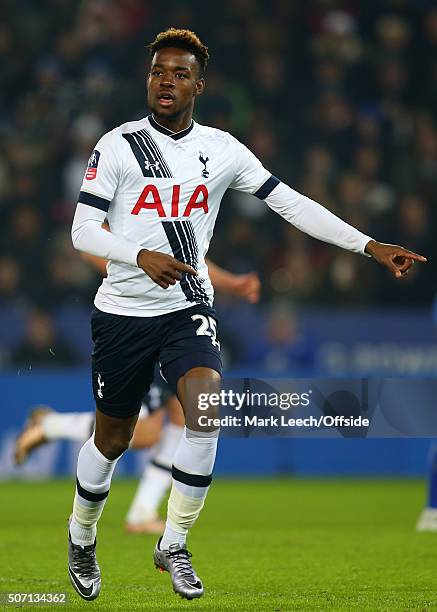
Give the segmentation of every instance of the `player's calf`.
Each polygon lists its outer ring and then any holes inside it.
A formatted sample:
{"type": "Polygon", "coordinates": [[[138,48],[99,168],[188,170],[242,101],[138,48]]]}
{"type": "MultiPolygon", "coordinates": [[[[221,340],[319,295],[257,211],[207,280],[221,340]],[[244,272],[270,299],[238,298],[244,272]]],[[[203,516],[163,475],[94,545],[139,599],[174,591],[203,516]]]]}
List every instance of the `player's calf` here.
{"type": "MultiPolygon", "coordinates": [[[[212,473],[215,460],[219,430],[200,426],[196,417],[198,410],[198,393],[218,392],[221,377],[216,371],[206,368],[194,368],[179,381],[178,392],[188,422],[173,459],[172,474],[172,487],[169,499],[166,527],[162,538],[155,549],[154,557],[155,565],[169,571],[175,592],[188,599],[203,595],[203,586],[192,568],[185,542],[189,530],[195,523],[203,507],[212,479],[212,473]],[[188,424],[196,428],[191,430],[188,424]]],[[[211,403],[209,414],[212,416],[216,414],[216,406],[211,403]]]]}
{"type": "Polygon", "coordinates": [[[76,492],[69,527],[69,576],[74,588],[85,599],[94,599],[100,593],[100,572],[95,555],[97,523],[101,515],[108,496],[111,480],[117,461],[106,458],[97,447],[92,436],[85,444],[80,451],[78,458],[76,492]]]}

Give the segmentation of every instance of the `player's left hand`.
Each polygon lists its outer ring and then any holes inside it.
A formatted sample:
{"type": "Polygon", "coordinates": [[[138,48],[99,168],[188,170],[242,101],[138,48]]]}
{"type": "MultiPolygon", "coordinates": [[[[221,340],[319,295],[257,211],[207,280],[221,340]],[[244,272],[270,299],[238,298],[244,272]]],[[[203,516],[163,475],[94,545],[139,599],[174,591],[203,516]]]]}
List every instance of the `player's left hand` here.
{"type": "Polygon", "coordinates": [[[365,251],[371,255],[378,262],[388,268],[391,273],[397,278],[400,278],[406,275],[416,260],[417,261],[423,263],[427,261],[426,257],[415,253],[400,246],[381,243],[371,240],[366,246],[365,251]]]}
{"type": "Polygon", "coordinates": [[[260,289],[261,285],[259,277],[256,272],[249,272],[251,273],[235,275],[232,284],[232,293],[235,295],[244,299],[250,303],[258,303],[260,296],[260,289]]]}

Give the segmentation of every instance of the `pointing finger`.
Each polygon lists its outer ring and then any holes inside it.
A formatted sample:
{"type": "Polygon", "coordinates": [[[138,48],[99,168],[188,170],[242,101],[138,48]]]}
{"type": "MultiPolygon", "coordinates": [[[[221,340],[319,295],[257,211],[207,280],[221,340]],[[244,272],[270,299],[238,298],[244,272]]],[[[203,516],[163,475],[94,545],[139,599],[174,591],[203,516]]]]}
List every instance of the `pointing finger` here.
{"type": "Polygon", "coordinates": [[[192,275],[197,276],[197,272],[193,267],[189,265],[176,260],[175,265],[176,270],[187,273],[192,275]]]}
{"type": "Polygon", "coordinates": [[[396,256],[403,256],[415,261],[423,262],[427,262],[427,258],[423,256],[413,252],[406,249],[400,249],[397,253],[396,251],[396,256]]]}

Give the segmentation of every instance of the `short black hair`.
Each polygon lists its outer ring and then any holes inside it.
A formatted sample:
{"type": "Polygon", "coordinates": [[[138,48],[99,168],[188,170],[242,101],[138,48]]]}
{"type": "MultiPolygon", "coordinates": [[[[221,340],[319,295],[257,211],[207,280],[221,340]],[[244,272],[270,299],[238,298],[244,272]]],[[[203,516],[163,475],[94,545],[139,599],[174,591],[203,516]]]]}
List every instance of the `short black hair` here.
{"type": "Polygon", "coordinates": [[[151,56],[161,49],[171,47],[180,48],[189,51],[195,56],[200,68],[200,74],[202,78],[205,74],[210,55],[207,46],[203,44],[197,35],[193,31],[185,29],[177,29],[172,27],[158,34],[153,42],[148,45],[151,56]]]}

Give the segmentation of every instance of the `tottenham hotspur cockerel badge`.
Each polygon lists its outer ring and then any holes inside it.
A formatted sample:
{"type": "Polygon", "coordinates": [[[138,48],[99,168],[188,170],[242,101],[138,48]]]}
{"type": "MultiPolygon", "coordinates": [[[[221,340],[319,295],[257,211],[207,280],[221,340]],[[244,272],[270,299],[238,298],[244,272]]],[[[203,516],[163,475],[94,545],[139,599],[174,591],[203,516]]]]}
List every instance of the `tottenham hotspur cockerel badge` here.
{"type": "Polygon", "coordinates": [[[209,160],[209,158],[204,156],[202,152],[199,152],[199,161],[204,165],[204,169],[202,170],[201,174],[203,178],[208,178],[209,176],[209,172],[206,166],[206,165],[209,160]]]}

